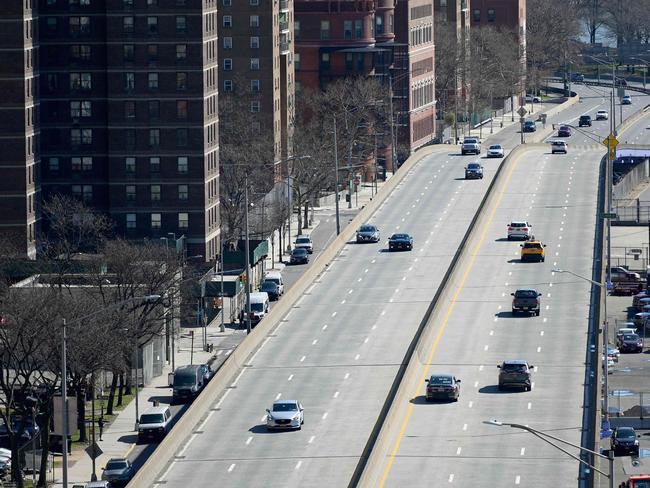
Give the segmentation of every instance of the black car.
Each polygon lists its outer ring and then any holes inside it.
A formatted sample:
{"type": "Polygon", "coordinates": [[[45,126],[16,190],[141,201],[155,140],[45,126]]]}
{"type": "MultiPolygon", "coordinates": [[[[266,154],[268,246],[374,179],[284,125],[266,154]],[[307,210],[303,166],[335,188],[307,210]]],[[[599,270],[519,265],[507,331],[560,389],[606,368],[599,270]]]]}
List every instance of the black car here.
{"type": "Polygon", "coordinates": [[[306,264],[309,262],[309,258],[308,251],[304,248],[294,248],[291,253],[290,258],[290,264],[306,264]]]}
{"type": "Polygon", "coordinates": [[[558,137],[569,137],[572,135],[571,128],[567,126],[560,126],[558,130],[558,137]]]}
{"type": "Polygon", "coordinates": [[[260,289],[261,292],[265,292],[269,295],[269,299],[273,301],[278,300],[279,296],[279,285],[272,281],[267,280],[267,281],[262,282],[260,289]]]}
{"type": "Polygon", "coordinates": [[[172,399],[171,404],[190,402],[199,395],[203,388],[204,384],[204,372],[199,365],[189,365],[178,367],[174,372],[172,399]]]}
{"type": "Polygon", "coordinates": [[[465,179],[483,179],[483,167],[478,163],[469,163],[465,169],[465,179]]]}
{"type": "Polygon", "coordinates": [[[571,76],[571,81],[574,82],[584,82],[584,75],[580,73],[573,73],[571,76]]]}
{"type": "Polygon", "coordinates": [[[373,242],[380,242],[380,234],[379,230],[376,226],[367,224],[361,226],[358,230],[356,234],[356,243],[373,242]]]}
{"type": "Polygon", "coordinates": [[[614,452],[614,454],[621,452],[626,452],[638,456],[639,452],[639,442],[635,430],[631,427],[619,427],[615,429],[611,438],[611,448],[614,452]]]}
{"type": "Polygon", "coordinates": [[[431,401],[438,398],[455,401],[458,401],[460,393],[460,384],[461,380],[452,375],[442,374],[444,375],[433,375],[428,379],[426,380],[427,384],[426,391],[426,400],[431,401]]]}
{"type": "Polygon", "coordinates": [[[617,77],[616,80],[616,86],[627,86],[627,83],[625,79],[617,77]]]}
{"type": "Polygon", "coordinates": [[[531,374],[534,367],[533,365],[529,365],[526,360],[507,360],[496,367],[499,368],[498,390],[503,390],[507,387],[511,387],[522,388],[526,391],[530,391],[532,387],[531,378],[531,374]]]}
{"type": "Polygon", "coordinates": [[[512,316],[519,312],[523,312],[529,314],[533,314],[536,316],[540,316],[540,302],[539,298],[542,294],[533,289],[519,289],[510,294],[513,296],[512,303],[512,316]]]}
{"type": "Polygon", "coordinates": [[[525,121],[523,127],[523,132],[535,132],[536,130],[536,125],[534,121],[525,121]]]}
{"type": "Polygon", "coordinates": [[[587,126],[591,127],[592,125],[592,119],[590,115],[581,115],[579,119],[579,127],[587,126]]]}
{"type": "Polygon", "coordinates": [[[135,473],[133,466],[128,459],[114,458],[109,460],[102,474],[102,480],[109,481],[112,486],[126,486],[135,473]]]}
{"type": "Polygon", "coordinates": [[[636,352],[637,353],[643,352],[643,339],[637,334],[625,334],[617,338],[617,346],[621,353],[629,352],[632,353],[636,352]]]}
{"type": "Polygon", "coordinates": [[[409,250],[409,251],[413,249],[413,239],[410,235],[403,233],[394,234],[390,237],[389,242],[389,251],[398,250],[409,250]]]}

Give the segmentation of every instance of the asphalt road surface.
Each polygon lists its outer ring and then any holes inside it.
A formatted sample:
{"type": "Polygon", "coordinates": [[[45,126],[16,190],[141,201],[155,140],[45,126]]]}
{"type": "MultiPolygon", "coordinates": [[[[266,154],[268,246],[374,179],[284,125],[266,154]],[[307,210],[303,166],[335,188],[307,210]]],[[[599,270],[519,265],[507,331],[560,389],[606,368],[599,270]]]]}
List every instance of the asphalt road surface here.
{"type": "MultiPolygon", "coordinates": [[[[454,145],[449,152],[427,157],[406,176],[371,219],[382,231],[381,244],[349,244],[290,311],[216,405],[201,429],[176,455],[175,461],[161,468],[159,479],[168,487],[202,486],[206,479],[219,486],[347,486],[404,353],[498,165],[498,160],[483,160],[486,178],[465,182],[462,167],[476,157],[462,157],[454,145]],[[301,431],[268,433],[265,428],[265,410],[278,398],[299,399],[305,407],[305,424],[301,431]],[[413,252],[387,253],[386,238],[395,231],[412,233],[416,244],[413,252]]],[[[454,405],[417,405],[407,428],[410,436],[403,439],[400,455],[387,476],[391,486],[436,486],[452,474],[460,479],[472,472],[475,486],[501,486],[514,484],[518,473],[532,483],[548,475],[540,464],[558,459],[553,475],[564,480],[577,475],[577,466],[527,439],[492,427],[479,427],[481,419],[493,418],[514,421],[533,415],[538,428],[569,429],[566,436],[575,440],[579,437],[582,366],[588,287],[584,283],[557,284],[571,280],[551,277],[552,258],[544,264],[518,264],[518,245],[498,240],[505,236],[505,224],[512,218],[528,218],[535,224],[535,234],[550,244],[546,251],[565,268],[590,272],[598,161],[603,151],[574,149],[567,155],[550,155],[548,150],[537,150],[519,164],[481,251],[482,256],[462,295],[470,302],[458,307],[438,349],[435,362],[464,379],[461,403],[454,405]],[[531,393],[495,394],[496,363],[512,355],[524,355],[541,366],[531,393]],[[538,318],[511,318],[504,312],[509,309],[509,294],[518,284],[536,285],[544,292],[542,316],[538,318]],[[482,474],[497,461],[504,469],[490,470],[497,482],[490,485],[482,474]],[[472,463],[455,453],[463,446],[472,463]],[[526,444],[533,458],[519,454],[526,444]],[[472,425],[472,431],[463,430],[464,424],[472,425]]],[[[520,138],[512,126],[490,141],[512,147],[520,138]]],[[[580,115],[586,105],[596,110],[601,99],[592,99],[561,113],[560,117],[580,115]]]]}

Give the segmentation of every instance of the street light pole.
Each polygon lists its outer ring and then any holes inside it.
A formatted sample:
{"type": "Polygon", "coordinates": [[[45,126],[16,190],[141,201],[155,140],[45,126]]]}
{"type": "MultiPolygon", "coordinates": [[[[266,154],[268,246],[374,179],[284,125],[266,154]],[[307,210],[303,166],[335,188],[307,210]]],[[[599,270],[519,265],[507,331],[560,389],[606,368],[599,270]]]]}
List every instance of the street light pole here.
{"type": "Polygon", "coordinates": [[[543,431],[538,430],[525,425],[514,423],[502,422],[495,420],[483,422],[484,424],[498,426],[505,426],[526,431],[576,460],[588,467],[607,477],[609,481],[609,488],[614,488],[614,451],[610,449],[607,457],[600,453],[570,442],[543,431]],[[571,453],[562,447],[550,441],[549,439],[571,446],[583,452],[587,452],[600,458],[608,460],[609,468],[609,472],[605,473],[586,461],[571,453]]]}
{"type": "MultiPolygon", "coordinates": [[[[248,200],[248,177],[246,174],[245,181],[245,249],[246,295],[246,320],[247,334],[251,334],[251,314],[250,291],[250,273],[249,228],[248,209],[249,205],[248,200]]],[[[289,242],[290,240],[290,234],[289,236],[289,242]]]]}
{"type": "Polygon", "coordinates": [[[62,320],[62,363],[61,367],[62,412],[62,458],[63,464],[62,468],[63,488],[68,488],[68,419],[67,396],[67,332],[66,327],[67,323],[65,317],[62,320]]]}
{"type": "Polygon", "coordinates": [[[340,233],[340,228],[339,205],[339,185],[338,162],[337,133],[337,128],[336,117],[334,114],[333,118],[334,140],[334,162],[335,184],[335,198],[336,220],[336,229],[337,237],[340,233]]]}

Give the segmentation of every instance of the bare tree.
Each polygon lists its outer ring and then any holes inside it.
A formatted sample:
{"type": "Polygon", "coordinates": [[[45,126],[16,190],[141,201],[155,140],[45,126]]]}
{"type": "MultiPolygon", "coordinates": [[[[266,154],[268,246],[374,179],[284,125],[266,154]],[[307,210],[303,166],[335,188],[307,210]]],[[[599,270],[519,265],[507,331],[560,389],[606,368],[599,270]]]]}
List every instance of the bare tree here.
{"type": "Polygon", "coordinates": [[[601,0],[601,6],[603,17],[603,24],[606,25],[616,40],[618,46],[624,43],[628,43],[638,41],[648,42],[650,34],[650,0],[601,0]]]}

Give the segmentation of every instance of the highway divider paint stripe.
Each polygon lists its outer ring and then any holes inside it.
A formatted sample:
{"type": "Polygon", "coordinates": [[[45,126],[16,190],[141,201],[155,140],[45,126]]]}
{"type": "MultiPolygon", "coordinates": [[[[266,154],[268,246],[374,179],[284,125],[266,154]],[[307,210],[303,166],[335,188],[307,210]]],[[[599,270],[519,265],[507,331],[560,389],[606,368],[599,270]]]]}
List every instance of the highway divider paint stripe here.
{"type": "Polygon", "coordinates": [[[229,386],[232,380],[248,363],[248,359],[275,328],[294,305],[308,287],[322,274],[355,234],[356,230],[361,224],[366,222],[410,171],[425,157],[433,153],[449,152],[453,146],[445,145],[427,146],[411,156],[391,178],[386,182],[375,196],[357,215],[319,256],[310,267],[274,306],[271,311],[236,348],[220,367],[203,392],[199,395],[176,423],[171,431],[161,442],[153,453],[139,470],[128,485],[129,488],[139,488],[151,486],[157,483],[158,478],[174,460],[175,453],[186,443],[189,436],[229,386]]]}

